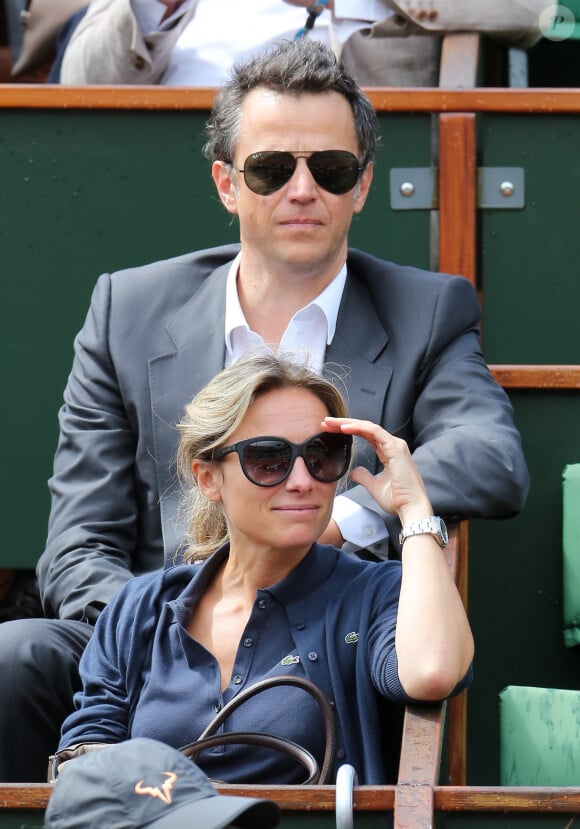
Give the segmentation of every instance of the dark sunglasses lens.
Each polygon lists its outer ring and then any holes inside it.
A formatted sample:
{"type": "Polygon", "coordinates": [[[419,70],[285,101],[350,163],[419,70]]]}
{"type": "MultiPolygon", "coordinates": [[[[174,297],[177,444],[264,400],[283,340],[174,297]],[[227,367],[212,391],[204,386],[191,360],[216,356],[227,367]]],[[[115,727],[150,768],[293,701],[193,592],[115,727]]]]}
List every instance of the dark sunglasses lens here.
{"type": "Polygon", "coordinates": [[[257,440],[244,446],[242,461],[243,467],[246,475],[253,483],[264,486],[272,486],[282,481],[288,472],[291,463],[292,453],[290,445],[285,442],[273,440],[257,440]]]}
{"type": "Polygon", "coordinates": [[[306,464],[311,475],[316,479],[322,482],[333,482],[339,480],[345,473],[349,465],[352,445],[352,436],[328,433],[317,436],[308,442],[305,453],[306,464]]]}
{"type": "Polygon", "coordinates": [[[275,151],[270,152],[261,152],[250,155],[246,160],[244,166],[244,176],[247,186],[254,192],[260,195],[269,195],[283,187],[290,179],[296,168],[296,159],[290,153],[275,151]]]}
{"type": "Polygon", "coordinates": [[[359,176],[359,165],[356,156],[348,151],[332,150],[315,152],[307,159],[308,166],[317,184],[329,192],[338,195],[346,193],[355,186],[359,176]]]}

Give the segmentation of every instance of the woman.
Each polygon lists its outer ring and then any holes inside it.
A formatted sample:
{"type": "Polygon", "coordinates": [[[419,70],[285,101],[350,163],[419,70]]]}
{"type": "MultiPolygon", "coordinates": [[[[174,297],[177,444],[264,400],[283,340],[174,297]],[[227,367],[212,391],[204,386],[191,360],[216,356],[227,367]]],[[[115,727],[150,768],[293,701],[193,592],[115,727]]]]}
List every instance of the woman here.
{"type": "MultiPolygon", "coordinates": [[[[184,564],[131,580],[104,610],[80,664],[84,690],[76,698],[77,709],[64,723],[59,749],[83,742],[117,742],[133,737],[148,736],[179,747],[194,741],[217,711],[238,692],[261,678],[291,673],[305,676],[317,684],[334,704],[337,716],[339,760],[354,765],[360,783],[385,783],[380,715],[382,701],[439,700],[465,687],[470,678],[473,643],[470,627],[440,544],[431,533],[411,534],[404,542],[401,561],[377,563],[350,558],[337,549],[315,543],[329,522],[336,486],[348,473],[353,437],[362,438],[375,450],[385,469],[377,478],[361,467],[353,470],[349,479],[364,486],[383,509],[398,514],[404,529],[412,533],[414,523],[432,515],[430,500],[406,444],[374,423],[348,418],[344,399],[332,383],[287,360],[263,354],[246,356],[216,376],[187,407],[180,431],[179,467],[186,484],[190,523],[184,564]]],[[[303,744],[321,761],[324,734],[315,704],[301,690],[281,688],[252,699],[232,714],[225,727],[232,731],[267,731],[303,744]]],[[[301,769],[283,756],[266,749],[230,746],[205,751],[197,760],[209,777],[229,782],[300,783],[301,769]]]]}

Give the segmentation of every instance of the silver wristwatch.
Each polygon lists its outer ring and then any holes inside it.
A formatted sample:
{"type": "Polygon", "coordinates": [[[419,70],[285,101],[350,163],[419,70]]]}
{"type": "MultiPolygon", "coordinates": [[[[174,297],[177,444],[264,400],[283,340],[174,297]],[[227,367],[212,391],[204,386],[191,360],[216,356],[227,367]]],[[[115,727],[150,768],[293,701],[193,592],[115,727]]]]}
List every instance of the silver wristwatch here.
{"type": "Polygon", "coordinates": [[[399,542],[401,546],[408,537],[423,534],[432,534],[443,549],[448,541],[448,535],[446,526],[443,520],[437,516],[430,516],[421,520],[414,521],[402,527],[399,536],[399,542]]]}

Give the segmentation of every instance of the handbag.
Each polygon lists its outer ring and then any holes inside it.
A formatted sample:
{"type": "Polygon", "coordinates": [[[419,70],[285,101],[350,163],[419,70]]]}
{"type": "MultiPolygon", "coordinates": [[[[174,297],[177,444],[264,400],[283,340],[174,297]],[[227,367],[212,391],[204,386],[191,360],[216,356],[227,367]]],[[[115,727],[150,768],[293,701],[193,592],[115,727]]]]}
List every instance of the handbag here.
{"type": "Polygon", "coordinates": [[[309,775],[302,785],[321,785],[329,783],[333,772],[336,758],[336,730],[334,709],[322,691],[312,682],[303,676],[283,675],[276,677],[269,677],[254,684],[241,692],[222,708],[202,733],[197,740],[178,749],[194,761],[205,748],[231,744],[246,744],[272,748],[288,754],[304,766],[309,775]],[[320,767],[312,754],[306,749],[293,741],[261,732],[231,732],[216,734],[217,730],[229,716],[247,700],[266,690],[279,686],[293,686],[301,688],[310,694],[316,702],[323,721],[325,736],[325,748],[323,761],[320,767]]]}
{"type": "MultiPolygon", "coordinates": [[[[197,740],[178,749],[193,762],[204,749],[222,745],[241,744],[254,745],[277,750],[286,753],[305,768],[307,776],[302,785],[327,785],[331,780],[336,759],[336,726],[334,708],[319,687],[305,677],[289,675],[282,675],[261,680],[242,691],[221,709],[204,730],[197,740]],[[262,732],[229,732],[216,734],[217,730],[233,712],[249,699],[271,688],[280,686],[294,686],[302,689],[311,695],[317,704],[324,725],[325,745],[323,760],[321,766],[307,749],[291,740],[262,732]]],[[[107,748],[109,743],[87,742],[68,747],[57,752],[49,758],[47,781],[53,783],[64,764],[88,752],[107,748]]]]}
{"type": "Polygon", "coordinates": [[[86,5],[89,0],[26,0],[24,9],[21,13],[23,32],[22,49],[11,70],[11,77],[18,77],[36,70],[53,59],[56,53],[58,33],[69,17],[86,5]]]}

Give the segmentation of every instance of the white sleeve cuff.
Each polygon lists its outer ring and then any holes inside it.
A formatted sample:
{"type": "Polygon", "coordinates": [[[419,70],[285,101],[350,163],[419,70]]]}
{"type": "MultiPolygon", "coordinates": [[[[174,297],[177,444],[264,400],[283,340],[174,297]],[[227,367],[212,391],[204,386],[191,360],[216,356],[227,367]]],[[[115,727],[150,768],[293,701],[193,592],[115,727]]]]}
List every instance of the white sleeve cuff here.
{"type": "Polygon", "coordinates": [[[334,501],[332,517],[340,529],[343,539],[361,549],[376,544],[389,536],[384,522],[378,514],[371,510],[358,504],[344,495],[338,495],[334,501]]]}
{"type": "Polygon", "coordinates": [[[131,0],[132,9],[140,29],[143,35],[148,35],[163,30],[173,21],[181,17],[186,10],[191,6],[193,0],[187,0],[166,20],[161,24],[160,22],[167,10],[165,5],[157,0],[131,0]]]}
{"type": "Polygon", "coordinates": [[[334,7],[333,14],[334,18],[343,19],[348,19],[373,23],[378,20],[381,20],[393,13],[384,0],[334,0],[334,7]]]}

